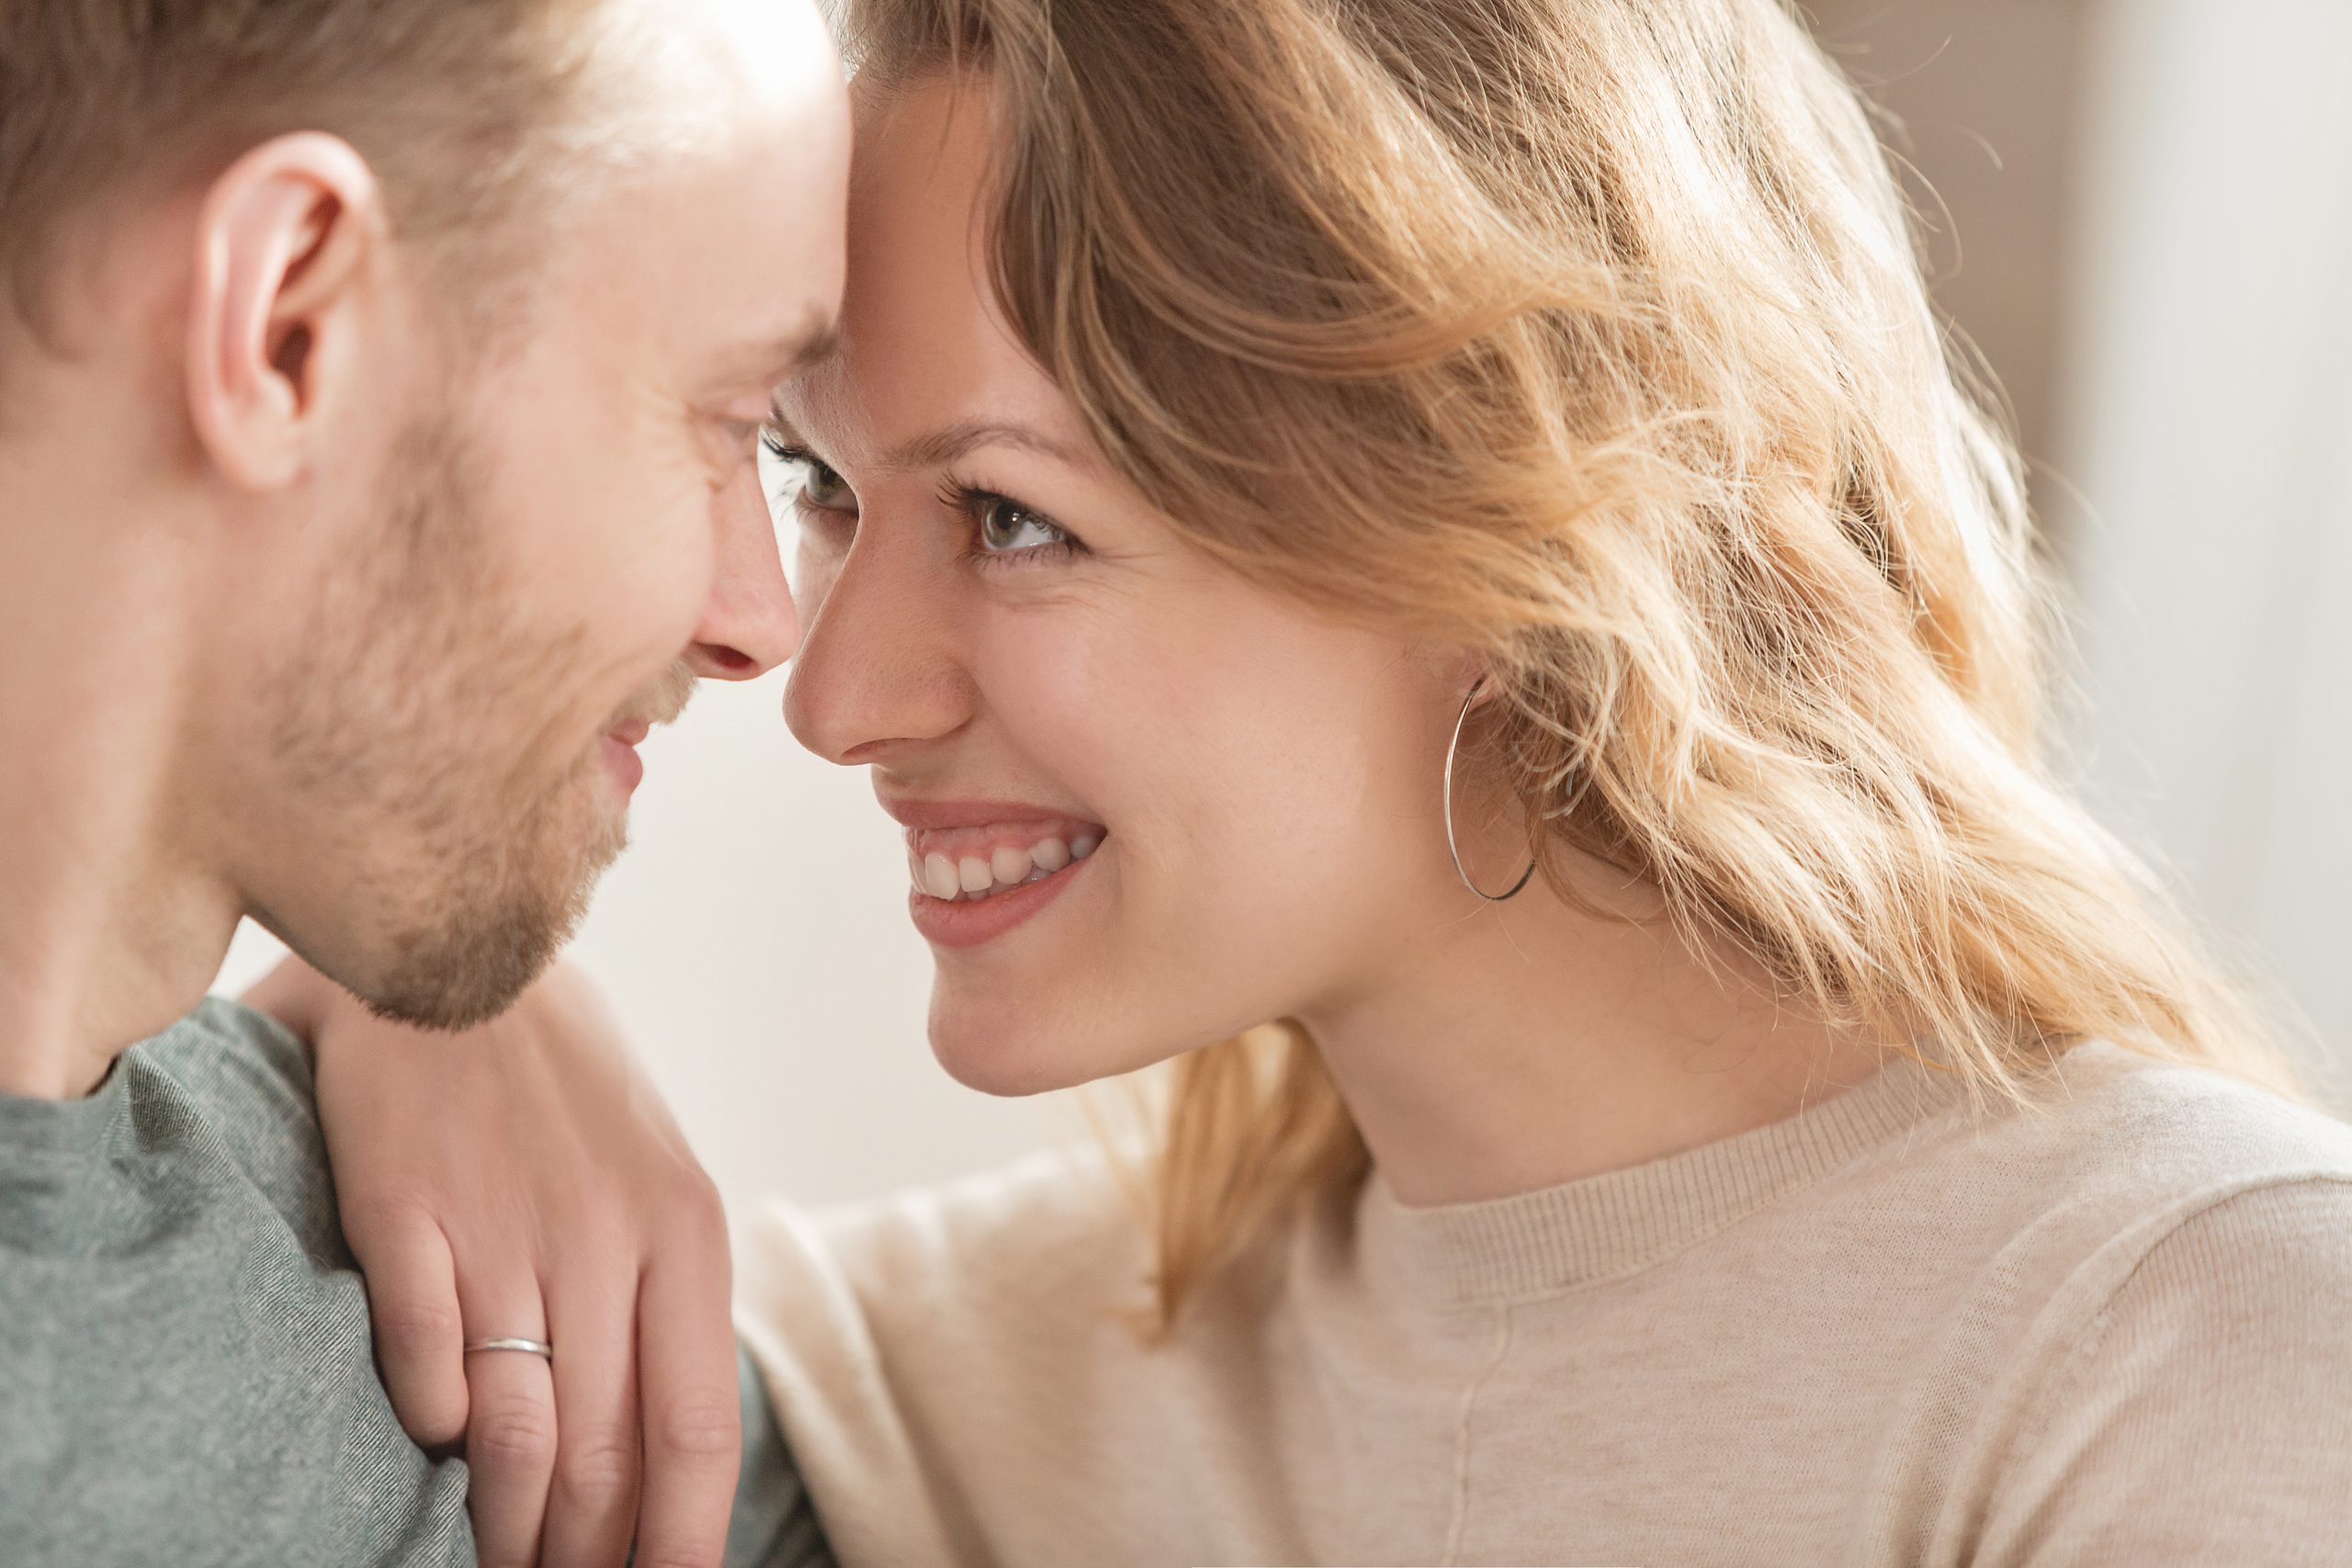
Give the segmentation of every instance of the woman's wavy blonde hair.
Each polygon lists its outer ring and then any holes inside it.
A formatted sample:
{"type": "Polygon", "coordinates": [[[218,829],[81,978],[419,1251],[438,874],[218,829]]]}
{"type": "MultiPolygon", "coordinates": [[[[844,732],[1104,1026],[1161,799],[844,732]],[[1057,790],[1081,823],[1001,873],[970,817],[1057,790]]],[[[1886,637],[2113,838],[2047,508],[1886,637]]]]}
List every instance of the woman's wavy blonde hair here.
{"type": "MultiPolygon", "coordinates": [[[[1904,203],[1860,97],[1779,0],[850,0],[850,60],[881,89],[941,68],[986,73],[1001,186],[989,220],[998,288],[1014,326],[1113,461],[1196,546],[1261,585],[1483,657],[1500,692],[1487,737],[1541,850],[1557,840],[1652,880],[1690,930],[1726,933],[1826,1015],[1936,1038],[1976,1099],[2019,1096],[2022,1070],[2094,1035],[2300,1094],[2293,1069],[2201,953],[2155,879],[2055,785],[2040,757],[2052,621],[2014,448],[1932,311],[1904,203]]],[[[1360,1136],[1309,1044],[1276,1025],[1178,1063],[1153,1183],[1161,1320],[1291,1201],[1365,1163],[1360,1136]]]]}

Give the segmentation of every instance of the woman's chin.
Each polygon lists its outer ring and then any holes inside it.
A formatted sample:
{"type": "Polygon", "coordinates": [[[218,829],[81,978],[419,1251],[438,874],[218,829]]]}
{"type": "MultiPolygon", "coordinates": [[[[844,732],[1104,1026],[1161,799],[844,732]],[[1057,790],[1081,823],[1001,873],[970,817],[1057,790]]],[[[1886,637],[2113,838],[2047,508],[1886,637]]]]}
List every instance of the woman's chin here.
{"type": "Polygon", "coordinates": [[[1038,1022],[1021,1009],[986,1009],[955,997],[947,987],[934,989],[928,1032],[934,1057],[951,1077],[965,1087],[997,1097],[1016,1098],[1049,1091],[1081,1080],[1057,1069],[1063,1058],[1038,1022]]]}
{"type": "Polygon", "coordinates": [[[1001,1098],[1021,1098],[1069,1087],[1086,1080],[1053,1071],[1034,1048],[1014,1041],[977,1040],[959,1032],[945,1036],[934,1028],[932,1042],[934,1057],[953,1079],[967,1088],[1001,1098]]]}
{"type": "Polygon", "coordinates": [[[1112,1054],[1104,1045],[1141,1032],[1106,1019],[1085,1025],[1052,1021],[1027,1008],[984,1009],[943,988],[934,990],[928,1034],[935,1059],[956,1082],[994,1097],[1019,1098],[1068,1089],[1127,1072],[1148,1064],[1112,1054]]]}

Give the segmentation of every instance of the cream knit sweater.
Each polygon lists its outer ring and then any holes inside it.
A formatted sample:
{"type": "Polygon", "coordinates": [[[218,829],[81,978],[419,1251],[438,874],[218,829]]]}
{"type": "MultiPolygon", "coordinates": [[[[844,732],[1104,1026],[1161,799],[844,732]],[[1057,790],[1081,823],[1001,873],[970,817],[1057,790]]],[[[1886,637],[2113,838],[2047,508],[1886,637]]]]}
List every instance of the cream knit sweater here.
{"type": "Polygon", "coordinates": [[[779,1206],[748,1225],[740,1250],[744,1330],[846,1568],[919,1564],[2352,1564],[2352,1128],[2207,1074],[2092,1043],[2064,1057],[2043,1111],[1971,1118],[1949,1082],[1905,1062],[1784,1122],[1653,1163],[1500,1201],[1425,1211],[1401,1207],[1376,1179],[1315,1209],[1197,1303],[1170,1344],[1147,1348],[1120,1314],[1141,1303],[1147,1243],[1099,1162],[1058,1157],[821,1221],[779,1206]]]}

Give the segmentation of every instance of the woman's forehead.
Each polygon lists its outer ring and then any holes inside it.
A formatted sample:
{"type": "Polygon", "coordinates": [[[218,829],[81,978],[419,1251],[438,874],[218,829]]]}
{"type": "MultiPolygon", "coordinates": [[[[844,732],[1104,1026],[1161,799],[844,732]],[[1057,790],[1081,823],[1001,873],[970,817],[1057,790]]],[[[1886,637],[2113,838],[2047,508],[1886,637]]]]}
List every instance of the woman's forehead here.
{"type": "Polygon", "coordinates": [[[861,123],[839,352],[779,394],[779,412],[797,431],[845,466],[908,452],[943,433],[979,424],[1018,425],[1067,446],[1089,446],[1078,412],[1014,332],[995,293],[980,206],[986,173],[985,150],[958,144],[978,128],[973,118],[952,116],[944,77],[907,89],[870,135],[861,123]]]}
{"type": "Polygon", "coordinates": [[[933,295],[910,294],[901,307],[876,294],[845,311],[836,353],[780,388],[775,403],[780,423],[832,463],[846,469],[915,471],[945,467],[977,446],[1007,444],[1001,439],[980,440],[975,433],[1018,435],[1011,444],[1055,456],[1070,467],[1094,468],[1102,461],[1075,407],[994,312],[969,297],[951,303],[933,295]]]}

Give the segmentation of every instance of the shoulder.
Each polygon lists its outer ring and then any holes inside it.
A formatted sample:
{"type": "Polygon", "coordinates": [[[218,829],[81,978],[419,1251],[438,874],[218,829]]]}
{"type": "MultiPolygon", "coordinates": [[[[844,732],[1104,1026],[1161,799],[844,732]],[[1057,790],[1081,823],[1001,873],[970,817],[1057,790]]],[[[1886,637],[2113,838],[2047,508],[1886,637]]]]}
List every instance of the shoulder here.
{"type": "Polygon", "coordinates": [[[2331,1117],[2198,1069],[2094,1058],[2061,1122],[2074,1125],[2072,1163],[2048,1162],[2068,1179],[2053,1186],[2032,1229],[2071,1237],[2075,1265],[2055,1295],[2049,1358],[2041,1363],[1986,1529],[1986,1562],[2147,1561],[2335,1562],[2352,1472],[2352,1134],[2331,1117]]]}
{"type": "Polygon", "coordinates": [[[1764,1247],[1777,1260],[1770,1277],[1796,1301],[1815,1301],[1824,1269],[1847,1282],[1840,1300],[1860,1331],[1891,1338],[1923,1385],[1973,1389],[1987,1412],[2041,1404],[2059,1380],[2109,1376],[2083,1348],[2118,1325],[2157,1314],[2179,1353],[2195,1355],[2233,1324],[2306,1312],[2313,1302],[2344,1301],[2352,1260],[2352,1129],[2332,1116],[2217,1073],[2094,1042],[2071,1050],[2032,1084],[2026,1104],[1997,1102],[1973,1116],[1955,1096],[1800,1200],[1761,1218],[1743,1258],[1764,1247]]]}
{"type": "Polygon", "coordinates": [[[2337,1117],[2208,1068],[2158,1058],[2096,1040],[2064,1054],[2038,1086],[2027,1121],[2046,1114],[2050,1130],[2085,1141],[2120,1172],[2141,1167],[2152,1172],[2226,1179],[2231,1174],[2291,1174],[2301,1171],[2352,1171],[2352,1128],[2337,1117]]]}
{"type": "Polygon", "coordinates": [[[1946,1205],[1977,1216],[1995,1234],[2064,1247],[2067,1241],[2104,1260],[2112,1287],[2158,1242],[2209,1209],[2237,1214],[2233,1199],[2266,1189],[2307,1184],[2326,1202],[2352,1195],[2352,1127],[2330,1114],[2211,1070],[2161,1060],[2099,1041],[2074,1048],[2032,1084],[2026,1104],[1999,1106],[1980,1116],[1959,1115],[1908,1140],[1877,1178],[1921,1184],[1946,1205]]]}
{"type": "Polygon", "coordinates": [[[167,1081],[176,1095],[217,1116],[240,1122],[309,1122],[315,1121],[315,1093],[309,1055],[303,1043],[272,1018],[227,998],[209,997],[166,1032],[133,1048],[125,1060],[153,1077],[167,1081]]]}
{"type": "MultiPolygon", "coordinates": [[[[2094,1251],[2099,1310],[2074,1358],[2082,1364],[2097,1340],[2116,1326],[2154,1313],[2253,1330],[2263,1320],[2308,1319],[2315,1303],[2335,1314],[2352,1303],[2352,1126],[2325,1112],[2209,1070],[2147,1058],[2115,1046],[2094,1043],[2061,1062],[2066,1083],[1999,1141],[2050,1177],[2041,1205],[2045,1224],[2080,1212],[2111,1225],[2111,1241],[2094,1251]]],[[[2352,1348],[2352,1337],[2330,1334],[2341,1345],[2352,1348]]]]}
{"type": "Polygon", "coordinates": [[[29,1261],[36,1309],[16,1313],[0,1366],[0,1408],[32,1407],[46,1418],[0,1426],[0,1519],[39,1528],[10,1562],[471,1562],[463,1461],[428,1460],[402,1434],[372,1363],[365,1289],[343,1248],[303,1047],[271,1021],[229,1002],[208,1001],[167,1032],[127,1052],[117,1068],[120,1095],[74,1205],[72,1246],[29,1261]]]}
{"type": "Polygon", "coordinates": [[[312,1256],[342,1267],[345,1258],[334,1210],[332,1175],[317,1111],[315,1084],[308,1048],[273,1018],[225,998],[209,998],[165,1032],[136,1047],[124,1057],[134,1128],[142,1148],[171,1150],[223,1180],[248,1182],[293,1229],[312,1256]]]}
{"type": "Polygon", "coordinates": [[[2097,1156],[2092,1168],[2103,1184],[2128,1190],[2143,1179],[2158,1205],[2163,1243],[2175,1253],[2213,1244],[2291,1244],[2297,1256],[2339,1267],[2351,1254],[2352,1184],[2352,1125],[2324,1111],[2211,1071],[2137,1058],[2114,1047],[2100,1046],[2086,1065],[2091,1080],[2083,1095],[2097,1156]],[[2337,1224],[2279,1224],[2288,1216],[2333,1213],[2337,1224]]]}

